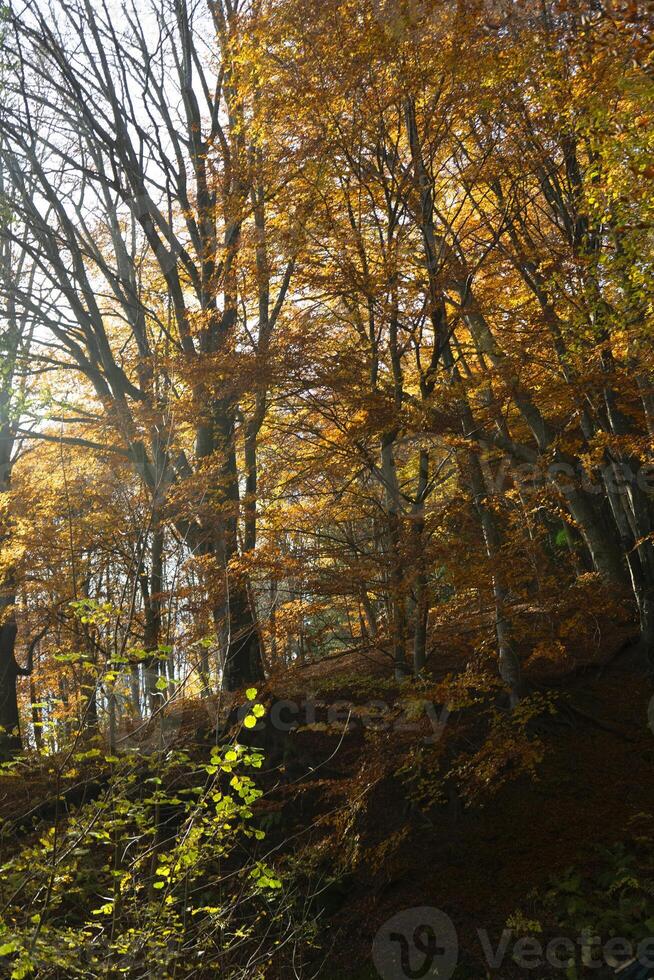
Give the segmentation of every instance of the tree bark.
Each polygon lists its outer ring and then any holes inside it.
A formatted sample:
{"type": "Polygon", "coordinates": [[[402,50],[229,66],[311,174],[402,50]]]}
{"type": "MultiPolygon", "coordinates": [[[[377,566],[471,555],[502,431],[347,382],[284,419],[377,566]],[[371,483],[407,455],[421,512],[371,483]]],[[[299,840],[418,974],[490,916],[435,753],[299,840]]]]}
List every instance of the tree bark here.
{"type": "MultiPolygon", "coordinates": [[[[12,611],[0,626],[0,761],[6,761],[22,748],[17,692],[17,679],[19,675],[15,657],[15,648],[17,627],[12,611]]],[[[0,611],[5,612],[11,604],[5,600],[0,602],[0,611]]]]}
{"type": "Polygon", "coordinates": [[[424,501],[428,486],[429,472],[429,453],[421,449],[419,463],[419,475],[414,510],[414,559],[417,569],[415,593],[413,668],[416,677],[425,666],[427,653],[428,600],[428,582],[424,551],[424,533],[425,529],[424,510],[424,501]]]}

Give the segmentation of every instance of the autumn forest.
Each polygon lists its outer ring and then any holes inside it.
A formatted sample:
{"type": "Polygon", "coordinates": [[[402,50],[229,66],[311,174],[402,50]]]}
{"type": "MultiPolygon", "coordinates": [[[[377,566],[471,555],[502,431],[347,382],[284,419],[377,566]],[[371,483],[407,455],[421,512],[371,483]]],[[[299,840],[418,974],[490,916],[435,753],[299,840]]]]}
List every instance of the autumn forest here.
{"type": "Polygon", "coordinates": [[[8,0],[0,15],[0,977],[261,978],[487,978],[654,977],[654,288],[654,7],[620,0],[8,0]]]}

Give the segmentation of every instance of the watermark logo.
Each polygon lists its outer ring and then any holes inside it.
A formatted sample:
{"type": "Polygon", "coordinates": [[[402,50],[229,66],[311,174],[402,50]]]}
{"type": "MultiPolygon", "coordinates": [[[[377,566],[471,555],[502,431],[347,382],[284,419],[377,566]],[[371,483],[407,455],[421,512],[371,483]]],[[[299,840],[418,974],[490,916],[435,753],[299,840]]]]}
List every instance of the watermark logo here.
{"type": "Polygon", "coordinates": [[[501,494],[511,487],[519,488],[523,495],[539,491],[546,486],[553,486],[564,492],[581,488],[586,493],[597,495],[608,493],[617,495],[632,494],[637,490],[647,495],[654,496],[654,466],[650,463],[632,464],[622,461],[612,461],[591,471],[580,461],[567,462],[559,460],[549,464],[545,458],[536,458],[533,462],[517,464],[511,457],[505,456],[495,461],[488,455],[481,454],[480,461],[489,494],[501,494]]]}
{"type": "MultiPolygon", "coordinates": [[[[428,721],[432,732],[424,734],[423,743],[434,744],[442,737],[449,719],[449,708],[418,697],[394,704],[381,700],[371,700],[360,704],[342,698],[331,702],[319,701],[311,696],[299,701],[288,699],[274,699],[265,716],[253,728],[253,732],[262,731],[269,726],[280,732],[287,733],[304,728],[321,728],[344,733],[359,729],[375,732],[395,731],[419,733],[429,731],[423,722],[428,721]]],[[[251,708],[247,703],[238,708],[237,719],[241,724],[251,708]]]]}
{"type": "MultiPolygon", "coordinates": [[[[575,939],[563,936],[553,937],[546,943],[534,936],[517,936],[513,930],[505,928],[498,940],[493,940],[486,929],[477,929],[479,963],[485,963],[484,976],[489,970],[494,975],[507,961],[511,961],[524,971],[540,970],[546,967],[565,972],[595,970],[602,972],[597,975],[606,976],[606,970],[627,980],[654,980],[654,937],[645,938],[639,943],[617,936],[605,940],[588,927],[575,939]]],[[[454,974],[458,962],[459,948],[455,926],[447,914],[433,907],[417,907],[402,911],[386,921],[376,934],[372,950],[373,963],[382,980],[425,980],[449,980],[454,974]]]]}
{"type": "Polygon", "coordinates": [[[387,920],[377,933],[373,942],[372,955],[374,965],[382,980],[449,980],[453,975],[458,959],[458,937],[453,923],[447,914],[435,908],[426,906],[404,910],[387,920]]]}

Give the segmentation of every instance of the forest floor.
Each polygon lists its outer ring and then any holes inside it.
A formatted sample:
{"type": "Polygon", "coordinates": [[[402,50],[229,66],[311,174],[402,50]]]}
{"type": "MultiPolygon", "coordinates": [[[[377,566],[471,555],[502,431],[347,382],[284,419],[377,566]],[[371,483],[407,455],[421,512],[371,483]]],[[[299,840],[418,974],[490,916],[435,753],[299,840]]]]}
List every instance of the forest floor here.
{"type": "MultiPolygon", "coordinates": [[[[600,896],[594,894],[601,850],[623,845],[654,832],[654,737],[646,725],[649,696],[640,673],[616,663],[597,676],[573,686],[571,703],[615,729],[610,731],[580,717],[574,726],[551,732],[546,739],[544,756],[533,778],[525,775],[507,783],[489,801],[448,813],[437,806],[421,814],[420,809],[407,812],[406,792],[401,780],[385,777],[367,798],[365,817],[357,822],[359,859],[328,925],[334,941],[331,964],[341,963],[344,976],[376,977],[376,971],[368,966],[375,935],[381,924],[401,910],[427,906],[444,910],[455,922],[462,951],[459,977],[486,977],[479,930],[486,930],[495,949],[508,920],[518,912],[556,936],[555,922],[543,923],[537,898],[574,868],[583,880],[578,890],[588,901],[586,926],[593,927],[593,900],[601,907],[600,896]],[[360,974],[354,971],[352,964],[360,964],[360,974]]],[[[488,976],[525,977],[523,971],[509,964],[488,976]]],[[[536,975],[564,975],[561,971],[536,975]]]]}
{"type": "MultiPolygon", "coordinates": [[[[312,898],[306,907],[318,924],[318,934],[300,976],[363,979],[379,976],[371,960],[377,930],[396,913],[426,906],[444,911],[454,921],[461,949],[455,979],[610,976],[603,970],[524,969],[512,962],[510,952],[499,968],[488,967],[479,930],[485,930],[493,950],[509,923],[514,937],[536,935],[539,940],[576,934],[584,925],[601,933],[603,941],[627,928],[638,938],[648,931],[643,924],[649,916],[654,936],[654,736],[647,722],[651,685],[625,645],[632,627],[626,622],[604,623],[592,657],[581,653],[556,671],[533,662],[527,679],[545,705],[518,730],[502,728],[501,694],[455,685],[470,667],[459,651],[432,651],[430,683],[419,689],[392,681],[384,652],[351,652],[325,663],[297,667],[270,679],[260,696],[276,721],[251,735],[253,745],[262,742],[268,761],[261,777],[264,794],[256,809],[256,821],[266,832],[266,845],[282,870],[296,876],[295,888],[312,898]],[[443,690],[460,692],[443,715],[443,690]]],[[[33,762],[2,782],[0,818],[15,834],[36,832],[39,820],[51,818],[60,788],[52,784],[52,766],[33,762]]],[[[203,751],[208,705],[188,701],[177,709],[176,742],[203,751]]],[[[91,798],[103,772],[89,763],[78,780],[67,781],[67,807],[91,798]]]]}
{"type": "MultiPolygon", "coordinates": [[[[489,786],[469,802],[452,792],[450,780],[439,786],[442,767],[429,770],[429,757],[448,758],[448,744],[471,760],[479,743],[475,722],[468,724],[466,710],[454,711],[435,740],[431,718],[416,723],[383,664],[346,657],[339,670],[311,667],[273,685],[287,699],[315,698],[319,717],[324,719],[327,702],[353,710],[348,733],[318,721],[300,728],[294,735],[316,772],[299,775],[301,764],[294,767],[290,782],[277,785],[266,805],[280,814],[278,826],[299,832],[305,864],[326,877],[320,901],[323,964],[319,976],[373,978],[379,975],[370,960],[377,930],[400,911],[427,906],[445,911],[455,923],[461,948],[455,978],[613,976],[613,969],[553,968],[526,970],[507,958],[500,968],[489,968],[478,931],[484,929],[494,950],[508,924],[514,927],[513,938],[533,936],[544,944],[558,935],[575,939],[584,927],[601,934],[602,944],[615,935],[654,935],[654,737],[647,720],[652,686],[625,646],[625,624],[603,624],[603,640],[594,658],[582,657],[558,671],[534,667],[529,682],[556,699],[556,713],[532,729],[541,753],[533,767],[523,772],[509,755],[502,769],[489,759],[489,786]],[[398,720],[377,731],[351,720],[364,718],[371,703],[399,706],[398,720]],[[412,778],[426,765],[425,777],[412,778]],[[649,930],[641,924],[650,916],[649,930]]],[[[452,672],[456,664],[434,654],[433,674],[452,672]]]]}

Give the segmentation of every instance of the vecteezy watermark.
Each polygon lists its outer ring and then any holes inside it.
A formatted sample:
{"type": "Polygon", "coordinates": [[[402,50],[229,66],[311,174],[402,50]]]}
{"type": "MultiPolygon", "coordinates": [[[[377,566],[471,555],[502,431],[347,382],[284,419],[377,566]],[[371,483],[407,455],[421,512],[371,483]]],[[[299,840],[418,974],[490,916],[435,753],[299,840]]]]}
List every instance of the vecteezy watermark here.
{"type": "MultiPolygon", "coordinates": [[[[441,738],[450,714],[447,706],[439,706],[428,700],[417,698],[404,703],[394,704],[381,700],[371,700],[361,704],[342,699],[329,702],[308,697],[302,700],[274,699],[265,717],[260,719],[253,731],[262,730],[267,724],[281,732],[289,732],[303,727],[320,728],[338,732],[353,731],[360,729],[376,732],[390,731],[419,733],[424,730],[424,719],[428,720],[431,730],[424,740],[433,744],[441,738]]],[[[251,707],[245,703],[238,709],[237,716],[241,723],[249,713],[251,707]]]]}
{"type": "Polygon", "coordinates": [[[653,695],[649,702],[648,707],[648,724],[650,729],[654,734],[654,697],[653,695]]]}
{"type": "Polygon", "coordinates": [[[518,487],[524,496],[547,485],[556,487],[561,491],[580,489],[590,494],[598,495],[608,493],[618,495],[630,493],[637,489],[648,495],[654,495],[654,464],[632,464],[628,462],[617,460],[590,470],[580,461],[571,462],[563,461],[550,462],[540,459],[518,464],[509,456],[493,460],[482,454],[480,461],[488,491],[498,495],[511,487],[518,487]]]}
{"type": "Polygon", "coordinates": [[[574,940],[568,937],[553,937],[545,944],[534,936],[523,936],[516,939],[512,930],[504,929],[497,944],[493,944],[486,930],[476,930],[485,962],[493,970],[500,969],[508,956],[523,970],[535,970],[548,966],[555,970],[568,971],[573,967],[588,970],[599,970],[608,967],[615,969],[628,964],[636,964],[641,972],[637,974],[640,980],[647,980],[654,976],[654,938],[647,938],[636,944],[623,937],[615,936],[603,941],[600,936],[593,935],[592,930],[585,930],[574,940]]]}
{"type": "Polygon", "coordinates": [[[374,965],[382,980],[449,980],[453,975],[458,959],[458,937],[453,923],[447,914],[435,908],[425,906],[401,911],[386,922],[378,931],[373,942],[372,955],[374,965]]]}
{"type": "MultiPolygon", "coordinates": [[[[528,971],[549,967],[554,970],[569,971],[572,967],[586,970],[617,969],[616,976],[637,976],[639,980],[651,980],[654,976],[654,938],[647,938],[636,944],[622,937],[612,937],[604,941],[591,930],[585,930],[574,940],[568,937],[554,937],[545,943],[533,936],[516,936],[513,930],[506,928],[494,942],[486,929],[477,929],[478,956],[494,974],[509,959],[521,969],[528,971]]],[[[450,917],[439,909],[425,906],[403,910],[385,922],[375,936],[372,949],[373,963],[382,980],[422,980],[426,978],[449,980],[457,967],[459,948],[457,932],[450,917]]]]}

